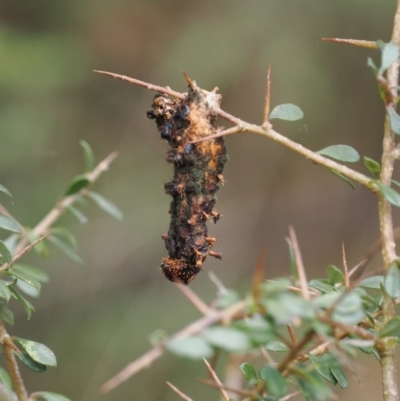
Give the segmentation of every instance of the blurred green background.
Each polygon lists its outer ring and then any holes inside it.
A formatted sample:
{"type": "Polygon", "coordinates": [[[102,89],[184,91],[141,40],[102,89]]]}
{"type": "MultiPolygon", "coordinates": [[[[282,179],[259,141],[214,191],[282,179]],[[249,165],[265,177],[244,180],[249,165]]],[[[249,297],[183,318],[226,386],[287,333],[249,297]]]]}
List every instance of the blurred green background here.
{"type": "MultiPolygon", "coordinates": [[[[223,96],[222,108],[249,122],[261,123],[267,66],[272,65],[272,105],[291,102],[303,108],[305,119],[296,123],[275,123],[276,130],[314,150],[340,143],[351,145],[363,155],[380,160],[383,111],[375,79],[366,64],[367,56],[379,60],[378,52],[318,41],[322,36],[389,41],[396,0],[215,0],[195,1],[173,0],[71,0],[59,2],[52,0],[0,0],[0,182],[14,194],[14,202],[3,203],[22,224],[32,227],[48,212],[73,176],[83,171],[84,165],[79,140],[85,139],[93,148],[99,160],[115,149],[120,155],[94,188],[117,204],[126,216],[121,224],[92,206],[84,208],[91,221],[81,226],[72,215],[65,215],[60,222],[77,236],[86,267],[83,271],[56,249],[46,262],[33,252],[23,260],[46,270],[51,276],[51,284],[43,287],[41,299],[33,301],[38,311],[29,322],[19,308],[11,334],[45,343],[57,354],[59,367],[39,375],[21,367],[29,391],[40,390],[59,392],[77,401],[108,400],[172,401],[178,398],[164,383],[167,379],[198,401],[219,399],[219,393],[196,382],[195,378],[207,374],[202,362],[183,361],[169,354],[109,394],[101,397],[97,388],[135,358],[150,348],[147,334],[160,327],[172,333],[200,316],[175,287],[161,276],[158,266],[166,251],[160,236],[168,230],[168,200],[162,186],[171,176],[173,168],[164,161],[165,144],[160,139],[154,123],[144,117],[153,99],[153,92],[92,73],[92,69],[107,70],[183,91],[187,90],[181,68],[207,90],[218,86],[223,96]]],[[[214,250],[223,253],[223,261],[207,260],[204,270],[190,286],[209,303],[217,292],[206,272],[212,269],[226,286],[246,294],[260,249],[266,248],[266,275],[269,279],[289,271],[286,238],[290,223],[295,227],[310,279],[323,276],[327,264],[341,265],[341,245],[344,241],[350,267],[359,261],[368,246],[379,237],[375,198],[358,185],[354,191],[332,174],[261,136],[242,134],[226,138],[230,160],[225,169],[226,186],[219,192],[217,209],[224,216],[209,232],[219,238],[214,250]]],[[[348,390],[338,392],[341,400],[380,399],[380,379],[376,361],[369,357],[367,367],[360,367],[361,387],[353,379],[348,390]]],[[[367,174],[361,161],[354,167],[367,174]]],[[[377,257],[372,266],[380,266],[377,257]]]]}

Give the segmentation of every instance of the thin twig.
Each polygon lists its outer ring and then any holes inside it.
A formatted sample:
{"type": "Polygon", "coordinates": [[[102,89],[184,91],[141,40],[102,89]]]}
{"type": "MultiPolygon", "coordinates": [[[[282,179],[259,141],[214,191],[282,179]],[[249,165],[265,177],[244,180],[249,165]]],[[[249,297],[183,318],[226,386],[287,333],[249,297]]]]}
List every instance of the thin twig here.
{"type": "Polygon", "coordinates": [[[296,391],[296,392],[291,393],[279,399],[279,401],[287,401],[291,399],[292,398],[293,398],[298,395],[302,393],[300,391],[296,391]]]}
{"type": "Polygon", "coordinates": [[[290,238],[292,243],[298,274],[300,286],[303,298],[306,300],[310,300],[310,295],[308,289],[308,283],[303,263],[299,246],[295,232],[293,227],[291,225],[289,228],[290,238]]]}
{"type": "Polygon", "coordinates": [[[373,41],[359,40],[352,39],[332,38],[322,38],[319,40],[330,42],[353,45],[361,47],[369,48],[374,49],[378,49],[378,47],[377,43],[373,41]]]}
{"type": "Polygon", "coordinates": [[[346,291],[348,291],[351,289],[350,282],[349,274],[346,257],[345,248],[343,241],[342,243],[342,259],[344,275],[344,282],[346,291]]]}
{"type": "Polygon", "coordinates": [[[302,340],[298,343],[296,347],[295,346],[280,364],[279,364],[277,368],[280,372],[284,372],[294,360],[296,360],[298,357],[299,352],[306,346],[309,341],[311,341],[315,334],[313,330],[309,330],[303,337],[302,340]]]}
{"type": "Polygon", "coordinates": [[[193,401],[193,400],[182,392],[176,387],[169,382],[167,380],[166,384],[176,393],[184,400],[187,401],[193,401]]]}
{"type": "Polygon", "coordinates": [[[243,396],[256,397],[259,395],[255,392],[248,391],[241,389],[237,389],[233,388],[223,385],[222,386],[209,379],[199,378],[198,377],[197,381],[204,384],[208,386],[214,387],[219,389],[223,389],[227,391],[235,393],[243,396]]]}
{"type": "Polygon", "coordinates": [[[211,315],[214,311],[215,310],[211,308],[206,304],[197,295],[190,287],[184,285],[176,284],[176,286],[189,300],[195,307],[198,310],[204,315],[207,316],[211,315]]]}
{"type": "Polygon", "coordinates": [[[265,128],[270,126],[269,118],[270,110],[270,101],[271,95],[270,97],[271,91],[271,68],[269,64],[268,69],[267,75],[266,90],[265,100],[264,109],[263,122],[262,126],[265,128]]]}
{"type": "Polygon", "coordinates": [[[228,289],[226,288],[222,282],[216,275],[213,271],[210,270],[207,272],[210,280],[216,287],[219,294],[219,295],[223,295],[228,293],[228,289]]]}
{"type": "Polygon", "coordinates": [[[171,342],[178,339],[182,339],[199,333],[207,327],[220,321],[227,318],[231,319],[238,315],[242,314],[246,307],[246,301],[240,301],[230,307],[223,310],[216,311],[211,315],[205,316],[192,323],[180,331],[168,338],[164,343],[164,345],[160,344],[155,347],[128,365],[116,375],[105,383],[100,389],[102,393],[106,393],[113,389],[141,370],[149,366],[164,353],[164,348],[171,342]]]}
{"type": "MultiPolygon", "coordinates": [[[[209,137],[205,137],[210,139],[227,135],[234,134],[241,132],[244,132],[245,130],[243,127],[238,125],[218,132],[218,134],[207,136],[209,137]]],[[[204,141],[204,138],[199,138],[199,139],[189,142],[190,143],[196,143],[204,141]]]]}
{"type": "Polygon", "coordinates": [[[205,358],[203,358],[203,360],[208,370],[215,381],[218,385],[218,387],[225,401],[230,401],[230,398],[226,391],[225,391],[222,383],[214,370],[205,358]]]}
{"type": "Polygon", "coordinates": [[[264,275],[265,257],[265,251],[264,249],[260,251],[254,272],[252,282],[252,290],[251,290],[253,298],[256,304],[258,304],[261,296],[260,284],[262,283],[264,275]]]}
{"type": "Polygon", "coordinates": [[[113,73],[104,71],[93,70],[93,72],[108,76],[125,81],[132,84],[143,87],[147,89],[175,97],[175,98],[184,99],[185,95],[178,92],[174,91],[169,88],[151,84],[149,83],[132,78],[126,76],[113,73]]]}
{"type": "MultiPolygon", "coordinates": [[[[248,131],[265,136],[278,143],[294,151],[315,163],[331,169],[360,184],[368,188],[374,192],[379,192],[379,187],[375,184],[371,178],[323,156],[315,152],[308,149],[273,130],[271,126],[266,127],[258,126],[254,124],[247,123],[236,117],[220,109],[217,110],[218,115],[237,126],[219,132],[215,134],[200,139],[194,142],[198,142],[240,132],[248,131]]],[[[184,95],[166,88],[161,87],[125,76],[103,71],[94,71],[96,72],[129,82],[130,83],[173,96],[184,100],[184,95]]]]}
{"type": "Polygon", "coordinates": [[[292,326],[291,325],[287,325],[287,327],[289,334],[290,335],[293,346],[297,346],[298,345],[298,341],[296,335],[292,326]]]}
{"type": "MultiPolygon", "coordinates": [[[[82,195],[78,193],[66,197],[57,202],[51,211],[36,225],[32,231],[33,237],[39,237],[46,234],[51,226],[56,222],[69,206],[71,206],[82,195]]],[[[94,170],[86,174],[86,176],[91,183],[95,182],[103,172],[107,171],[110,165],[119,154],[116,152],[112,152],[94,168],[94,170]]],[[[29,242],[28,238],[25,235],[16,246],[14,253],[19,254],[26,246],[29,242]]]]}
{"type": "Polygon", "coordinates": [[[40,242],[50,235],[50,233],[47,233],[41,237],[30,244],[24,248],[21,252],[14,256],[12,261],[14,263],[18,260],[28,252],[32,249],[40,242]]]}

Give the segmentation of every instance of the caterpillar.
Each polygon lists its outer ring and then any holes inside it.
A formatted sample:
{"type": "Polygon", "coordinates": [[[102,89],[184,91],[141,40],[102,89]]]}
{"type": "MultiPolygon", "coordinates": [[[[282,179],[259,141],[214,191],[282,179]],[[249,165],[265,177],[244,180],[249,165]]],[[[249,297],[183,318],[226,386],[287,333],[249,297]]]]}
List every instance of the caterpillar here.
{"type": "Polygon", "coordinates": [[[189,90],[184,99],[171,99],[160,93],[155,94],[151,108],[147,113],[147,117],[155,120],[161,138],[167,141],[169,146],[166,156],[167,162],[173,164],[174,172],[172,180],[164,184],[165,192],[171,196],[170,211],[171,218],[168,233],[162,236],[169,256],[164,258],[161,264],[161,272],[168,280],[188,285],[201,270],[203,263],[208,255],[220,259],[222,255],[211,250],[217,239],[208,236],[207,220],[211,219],[216,223],[221,215],[213,209],[217,199],[215,194],[224,182],[222,174],[224,166],[228,159],[223,137],[192,143],[197,140],[219,132],[223,128],[216,125],[217,113],[221,99],[220,95],[216,93],[217,88],[210,92],[204,90],[198,87],[195,82],[186,76],[189,86],[189,90]]]}

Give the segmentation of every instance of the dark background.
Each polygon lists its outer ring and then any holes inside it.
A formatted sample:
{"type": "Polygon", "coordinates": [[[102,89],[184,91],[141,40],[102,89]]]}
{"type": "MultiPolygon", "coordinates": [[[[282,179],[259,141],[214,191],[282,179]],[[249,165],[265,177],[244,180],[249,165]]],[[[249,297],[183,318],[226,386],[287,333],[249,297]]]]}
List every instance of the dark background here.
{"type": "MultiPolygon", "coordinates": [[[[82,270],[55,248],[46,262],[32,252],[24,261],[46,269],[52,282],[43,287],[41,299],[33,301],[38,312],[27,322],[25,313],[16,307],[16,324],[10,333],[44,343],[57,354],[59,367],[39,375],[21,368],[29,391],[40,390],[59,392],[77,401],[110,400],[172,401],[178,399],[164,383],[168,379],[196,400],[219,399],[218,393],[197,383],[194,378],[206,375],[202,362],[189,362],[167,355],[108,395],[99,396],[98,387],[134,359],[149,349],[148,334],[161,327],[171,334],[200,316],[175,287],[161,276],[158,266],[166,251],[160,236],[167,231],[169,199],[162,186],[171,176],[173,168],[164,161],[165,143],[161,142],[153,122],[145,119],[154,93],[126,83],[92,73],[93,69],[113,71],[184,92],[187,87],[180,71],[184,70],[202,87],[209,90],[218,86],[223,96],[222,108],[248,122],[261,123],[267,66],[272,65],[272,105],[291,102],[301,107],[306,117],[300,122],[274,124],[276,130],[314,150],[341,143],[355,147],[360,154],[380,160],[383,110],[373,74],[365,63],[370,56],[379,64],[378,51],[321,42],[322,36],[389,41],[396,0],[215,0],[195,1],[173,0],[66,0],[0,0],[0,182],[14,194],[13,204],[4,198],[4,204],[23,225],[32,227],[48,212],[73,176],[83,171],[84,165],[79,140],[89,141],[99,160],[115,149],[121,154],[94,188],[121,207],[126,217],[121,224],[92,206],[82,208],[91,221],[81,226],[72,215],[65,215],[60,222],[77,236],[86,267],[82,270]]],[[[289,224],[295,226],[309,278],[322,277],[328,264],[341,265],[341,243],[345,243],[349,266],[355,265],[379,234],[375,198],[365,189],[357,186],[355,191],[324,169],[263,137],[252,134],[240,134],[226,138],[230,160],[225,169],[226,186],[219,192],[217,208],[224,217],[209,231],[219,239],[214,250],[224,253],[222,262],[208,259],[202,272],[190,287],[209,303],[216,294],[206,272],[212,270],[226,286],[246,294],[260,249],[266,248],[266,277],[272,278],[289,272],[286,240],[289,224]]],[[[359,366],[361,388],[354,379],[346,391],[337,390],[341,400],[381,399],[378,363],[370,356],[366,366],[359,366]]],[[[353,167],[367,174],[362,160],[353,167]]],[[[378,257],[371,266],[380,267],[378,257]]]]}

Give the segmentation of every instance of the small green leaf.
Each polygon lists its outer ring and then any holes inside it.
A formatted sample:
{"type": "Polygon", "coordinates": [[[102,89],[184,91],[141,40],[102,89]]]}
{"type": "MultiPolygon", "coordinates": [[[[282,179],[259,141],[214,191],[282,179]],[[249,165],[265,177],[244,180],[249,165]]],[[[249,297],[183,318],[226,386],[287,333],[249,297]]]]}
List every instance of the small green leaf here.
{"type": "Polygon", "coordinates": [[[400,337],[400,317],[396,316],[387,322],[380,331],[379,335],[381,338],[384,337],[400,337]]]}
{"type": "Polygon", "coordinates": [[[247,335],[246,334],[231,327],[214,326],[204,330],[202,334],[207,341],[214,346],[219,348],[224,349],[230,352],[243,352],[247,351],[251,348],[251,344],[247,335]]]}
{"type": "Polygon", "coordinates": [[[318,373],[314,371],[309,373],[305,371],[301,371],[301,376],[296,377],[296,383],[303,396],[308,400],[325,401],[329,401],[332,397],[332,390],[325,383],[318,374],[318,373]]]}
{"type": "Polygon", "coordinates": [[[192,336],[181,339],[176,339],[169,341],[166,345],[166,349],[171,352],[179,356],[191,359],[195,359],[210,358],[214,354],[214,350],[206,340],[200,337],[196,336],[192,336]]]}
{"type": "Polygon", "coordinates": [[[258,380],[257,374],[255,368],[250,363],[246,362],[243,362],[239,367],[244,375],[247,381],[251,384],[256,384],[258,380]]]}
{"type": "Polygon", "coordinates": [[[389,117],[390,123],[392,129],[395,134],[400,134],[400,117],[397,113],[392,106],[387,106],[387,112],[389,117]]]}
{"type": "Polygon", "coordinates": [[[362,308],[362,303],[360,294],[354,291],[353,291],[346,294],[335,307],[332,314],[332,319],[340,323],[347,324],[357,324],[365,318],[365,314],[362,308]]]}
{"type": "Polygon", "coordinates": [[[86,171],[89,172],[93,170],[95,166],[95,161],[94,154],[91,147],[90,146],[86,141],[82,140],[79,142],[83,149],[84,153],[84,157],[85,161],[86,171]]]}
{"type": "Polygon", "coordinates": [[[318,290],[323,293],[337,292],[335,291],[337,291],[335,287],[333,285],[329,284],[326,283],[321,280],[316,279],[312,279],[308,284],[309,286],[318,290]]]}
{"type": "Polygon", "coordinates": [[[14,232],[20,234],[23,232],[22,228],[16,221],[12,219],[7,216],[0,214],[0,228],[1,228],[8,231],[14,232]]]}
{"type": "Polygon", "coordinates": [[[11,294],[9,289],[5,281],[4,280],[0,280],[0,297],[4,299],[8,302],[10,300],[11,294]]]}
{"type": "Polygon", "coordinates": [[[348,381],[341,368],[339,367],[332,367],[330,370],[332,374],[335,378],[339,384],[342,388],[346,388],[348,384],[348,381]]]}
{"type": "Polygon", "coordinates": [[[10,307],[7,305],[1,302],[0,303],[0,315],[2,319],[11,325],[15,324],[14,323],[14,315],[10,307]]]}
{"type": "Polygon", "coordinates": [[[105,198],[101,195],[92,191],[89,192],[89,197],[104,211],[109,214],[116,219],[121,221],[123,218],[123,214],[119,208],[114,204],[105,198]]]}
{"type": "Polygon", "coordinates": [[[1,241],[0,242],[0,266],[6,263],[11,266],[12,262],[12,255],[10,251],[5,244],[1,241]]]}
{"type": "Polygon", "coordinates": [[[371,58],[368,58],[367,61],[367,66],[369,66],[373,71],[375,75],[378,75],[379,70],[378,69],[374,62],[371,58]]]}
{"type": "Polygon", "coordinates": [[[296,278],[298,278],[298,274],[295,257],[292,243],[290,239],[288,238],[286,238],[287,244],[288,242],[289,261],[290,271],[292,276],[296,278]]]}
{"type": "Polygon", "coordinates": [[[82,212],[76,208],[72,206],[68,206],[66,209],[70,212],[76,217],[80,224],[84,224],[88,222],[88,218],[82,212]]]}
{"type": "Polygon", "coordinates": [[[88,186],[90,183],[90,181],[86,175],[82,174],[77,176],[72,179],[67,188],[67,189],[64,194],[63,197],[69,196],[77,193],[88,186]]]}
{"type": "Polygon", "coordinates": [[[245,333],[248,338],[253,346],[258,346],[266,344],[266,343],[276,336],[272,329],[271,324],[262,317],[258,315],[254,315],[248,318],[237,321],[231,326],[245,333]]]}
{"type": "Polygon", "coordinates": [[[22,264],[16,263],[18,264],[14,264],[12,270],[15,271],[19,272],[36,280],[41,283],[46,283],[50,280],[48,274],[43,271],[42,270],[32,266],[24,264],[22,264]]]}
{"type": "Polygon", "coordinates": [[[0,185],[0,192],[2,192],[6,194],[11,198],[13,198],[13,197],[11,193],[7,188],[2,185],[0,185]]]}
{"type": "Polygon", "coordinates": [[[396,298],[400,297],[400,272],[399,268],[396,263],[393,263],[390,267],[388,272],[385,278],[384,285],[384,287],[388,295],[392,298],[396,298]]]}
{"type": "Polygon", "coordinates": [[[293,104],[282,104],[275,107],[270,114],[269,118],[272,119],[279,119],[289,121],[294,121],[302,119],[304,115],[303,111],[297,106],[293,104]]]}
{"type": "Polygon", "coordinates": [[[397,186],[400,186],[400,182],[396,180],[392,179],[391,182],[393,184],[397,186]]]}
{"type": "Polygon", "coordinates": [[[51,235],[47,238],[62,251],[71,259],[76,263],[82,267],[84,266],[84,262],[80,256],[76,253],[74,249],[64,242],[57,237],[52,235],[51,235]]]}
{"type": "Polygon", "coordinates": [[[380,169],[380,164],[374,160],[365,156],[364,155],[363,159],[366,167],[372,174],[374,178],[377,178],[379,173],[380,173],[381,167],[380,169]]]}
{"type": "Polygon", "coordinates": [[[360,157],[357,151],[353,148],[347,145],[333,145],[316,152],[322,155],[344,162],[357,162],[360,157]]]}
{"type": "Polygon", "coordinates": [[[35,401],[71,401],[70,399],[62,395],[56,393],[48,392],[36,392],[32,394],[31,393],[30,400],[35,401]]]}
{"type": "Polygon", "coordinates": [[[385,45],[382,51],[382,57],[381,66],[379,69],[379,74],[383,74],[390,66],[393,63],[399,58],[399,48],[395,43],[391,42],[386,44],[385,45]]]}
{"type": "Polygon", "coordinates": [[[51,234],[56,236],[69,245],[73,250],[77,250],[78,246],[78,245],[77,241],[75,237],[67,228],[63,227],[54,227],[50,229],[51,234]]]}
{"type": "Polygon", "coordinates": [[[344,281],[344,275],[342,271],[335,266],[333,265],[329,265],[327,269],[327,273],[330,284],[343,283],[344,281]]]}
{"type": "Polygon", "coordinates": [[[294,319],[313,319],[316,315],[311,303],[292,293],[277,293],[272,297],[263,299],[262,302],[268,314],[272,316],[276,323],[285,325],[292,324],[294,319]]]}
{"type": "MultiPolygon", "coordinates": [[[[48,258],[49,254],[49,251],[45,241],[44,240],[37,243],[34,248],[35,252],[39,254],[44,258],[48,258]]],[[[39,239],[39,236],[32,230],[28,228],[26,228],[26,234],[28,239],[30,243],[32,243],[39,239]]]]}
{"type": "Polygon", "coordinates": [[[347,184],[348,184],[354,191],[355,187],[352,181],[343,175],[333,170],[328,168],[329,171],[336,176],[342,180],[347,184]]]}
{"type": "Polygon", "coordinates": [[[266,366],[261,369],[259,373],[260,377],[265,383],[268,394],[279,399],[287,394],[287,384],[285,379],[279,371],[270,366],[266,366]]]}
{"type": "Polygon", "coordinates": [[[11,292],[11,296],[17,300],[20,303],[27,313],[28,317],[28,319],[30,319],[32,312],[36,311],[35,310],[32,304],[19,294],[13,287],[9,287],[9,288],[11,292]]]}
{"type": "Polygon", "coordinates": [[[43,344],[33,341],[15,337],[15,341],[19,343],[25,350],[33,360],[43,365],[55,367],[57,364],[56,358],[54,354],[48,347],[43,344]]]}
{"type": "Polygon", "coordinates": [[[218,308],[224,309],[232,305],[237,302],[241,299],[239,295],[236,291],[228,289],[226,292],[218,294],[218,297],[215,302],[215,307],[218,308]]]}
{"type": "Polygon", "coordinates": [[[29,369],[36,372],[43,372],[47,370],[47,366],[43,364],[39,363],[32,359],[26,351],[22,350],[23,351],[17,352],[14,351],[14,355],[16,355],[21,362],[29,369]]]}
{"type": "Polygon", "coordinates": [[[289,351],[289,349],[284,343],[277,341],[270,341],[266,346],[265,348],[270,351],[279,352],[284,352],[289,351]]]}
{"type": "Polygon", "coordinates": [[[12,268],[4,272],[9,276],[13,276],[17,278],[19,280],[21,280],[34,287],[38,290],[40,290],[41,286],[40,282],[23,273],[16,271],[12,268]]]}
{"type": "Polygon", "coordinates": [[[27,295],[33,298],[39,298],[40,294],[40,290],[30,285],[23,281],[19,280],[18,279],[16,285],[19,290],[26,295],[27,295]]]}
{"type": "MultiPolygon", "coordinates": [[[[336,379],[333,375],[330,370],[330,363],[326,363],[326,358],[325,360],[324,355],[319,357],[314,356],[310,354],[309,353],[309,358],[317,372],[323,377],[327,380],[334,384],[338,383],[336,379]]],[[[333,358],[329,358],[330,360],[333,358]]]]}
{"type": "Polygon", "coordinates": [[[392,188],[385,185],[381,182],[377,180],[375,182],[379,189],[382,194],[388,202],[395,206],[400,207],[400,194],[392,188]]]}
{"type": "Polygon", "coordinates": [[[12,390],[12,386],[11,379],[8,373],[4,368],[0,367],[0,382],[3,383],[6,388],[10,391],[12,390]]]}
{"type": "Polygon", "coordinates": [[[384,281],[384,276],[380,275],[376,275],[378,276],[373,276],[363,279],[358,285],[358,286],[366,288],[375,289],[380,289],[384,281]]]}

